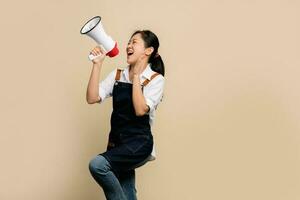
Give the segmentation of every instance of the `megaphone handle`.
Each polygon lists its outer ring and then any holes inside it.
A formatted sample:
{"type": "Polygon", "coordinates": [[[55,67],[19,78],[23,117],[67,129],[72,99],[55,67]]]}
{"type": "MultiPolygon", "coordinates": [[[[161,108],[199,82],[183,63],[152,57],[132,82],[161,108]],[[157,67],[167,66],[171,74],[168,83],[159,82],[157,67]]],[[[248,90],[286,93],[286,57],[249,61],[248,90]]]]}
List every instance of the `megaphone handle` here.
{"type": "Polygon", "coordinates": [[[89,57],[90,62],[91,61],[97,57],[101,56],[102,54],[95,56],[93,54],[89,54],[88,59],[89,57]]]}

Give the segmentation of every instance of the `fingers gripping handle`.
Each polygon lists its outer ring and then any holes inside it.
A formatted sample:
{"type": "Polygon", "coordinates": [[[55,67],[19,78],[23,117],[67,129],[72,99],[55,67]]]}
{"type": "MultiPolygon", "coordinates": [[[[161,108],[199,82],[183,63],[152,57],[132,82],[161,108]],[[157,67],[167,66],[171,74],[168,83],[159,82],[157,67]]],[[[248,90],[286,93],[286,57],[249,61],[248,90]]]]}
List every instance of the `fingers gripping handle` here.
{"type": "Polygon", "coordinates": [[[94,55],[90,53],[88,57],[90,61],[91,61],[96,58],[102,55],[103,54],[101,54],[94,56],[94,55]]]}

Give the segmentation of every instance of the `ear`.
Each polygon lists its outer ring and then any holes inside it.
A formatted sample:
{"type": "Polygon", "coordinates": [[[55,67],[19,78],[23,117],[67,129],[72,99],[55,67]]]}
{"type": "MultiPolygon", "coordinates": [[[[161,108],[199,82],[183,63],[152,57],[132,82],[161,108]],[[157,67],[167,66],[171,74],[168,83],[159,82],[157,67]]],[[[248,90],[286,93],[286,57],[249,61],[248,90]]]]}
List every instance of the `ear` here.
{"type": "Polygon", "coordinates": [[[154,50],[154,48],[153,47],[149,47],[145,49],[145,54],[148,56],[150,56],[154,50]]]}

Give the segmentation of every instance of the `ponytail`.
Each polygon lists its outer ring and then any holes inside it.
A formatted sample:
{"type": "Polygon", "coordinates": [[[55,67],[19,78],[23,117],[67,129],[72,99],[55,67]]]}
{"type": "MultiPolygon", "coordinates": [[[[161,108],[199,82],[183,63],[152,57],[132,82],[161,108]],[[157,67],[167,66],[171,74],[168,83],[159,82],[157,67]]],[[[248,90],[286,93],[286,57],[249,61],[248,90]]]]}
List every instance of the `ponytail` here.
{"type": "Polygon", "coordinates": [[[159,73],[164,76],[165,73],[163,60],[162,59],[160,55],[158,54],[156,54],[151,60],[151,58],[150,56],[149,62],[151,65],[151,69],[154,71],[159,73]]]}

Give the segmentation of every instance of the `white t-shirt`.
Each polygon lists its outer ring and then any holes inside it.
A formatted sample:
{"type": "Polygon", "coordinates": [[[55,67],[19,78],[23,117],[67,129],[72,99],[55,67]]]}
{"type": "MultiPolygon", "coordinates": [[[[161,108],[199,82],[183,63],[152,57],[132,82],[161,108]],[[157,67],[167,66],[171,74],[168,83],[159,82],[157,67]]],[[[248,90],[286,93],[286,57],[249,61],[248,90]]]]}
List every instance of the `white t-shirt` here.
{"type": "MultiPolygon", "coordinates": [[[[146,102],[150,109],[148,115],[149,113],[149,121],[151,128],[153,125],[155,114],[155,109],[156,111],[158,105],[161,101],[163,96],[164,81],[165,81],[164,77],[160,74],[154,78],[143,88],[143,92],[146,102]]],[[[101,101],[98,103],[101,103],[107,98],[112,96],[112,93],[115,81],[116,71],[117,73],[117,68],[110,72],[106,78],[99,83],[99,96],[101,97],[101,101]]],[[[144,71],[140,74],[140,82],[143,83],[146,78],[150,80],[151,76],[156,72],[151,69],[150,64],[148,64],[144,71]]],[[[119,81],[128,83],[132,83],[129,79],[129,65],[123,69],[119,81]]],[[[155,147],[154,145],[153,148],[149,161],[154,160],[155,160],[156,156],[155,147]]]]}

